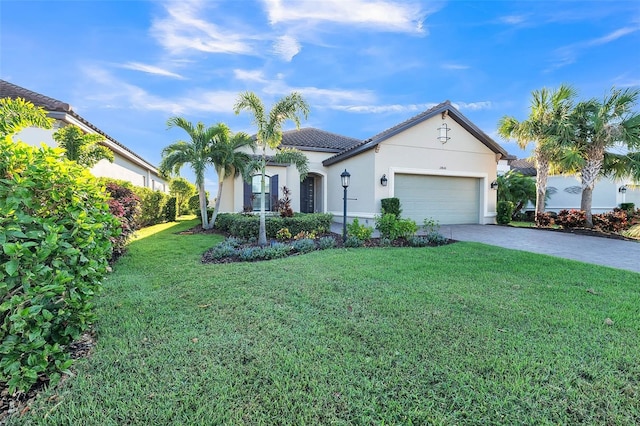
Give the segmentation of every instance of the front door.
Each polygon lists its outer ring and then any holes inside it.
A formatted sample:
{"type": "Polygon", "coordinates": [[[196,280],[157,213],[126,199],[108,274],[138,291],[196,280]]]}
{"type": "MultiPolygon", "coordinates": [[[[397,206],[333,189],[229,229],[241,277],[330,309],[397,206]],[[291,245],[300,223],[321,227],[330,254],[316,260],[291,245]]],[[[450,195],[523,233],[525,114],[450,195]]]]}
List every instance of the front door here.
{"type": "Polygon", "coordinates": [[[315,180],[314,177],[308,176],[301,182],[300,189],[301,198],[300,203],[300,211],[303,213],[314,213],[315,210],[314,197],[315,180]]]}

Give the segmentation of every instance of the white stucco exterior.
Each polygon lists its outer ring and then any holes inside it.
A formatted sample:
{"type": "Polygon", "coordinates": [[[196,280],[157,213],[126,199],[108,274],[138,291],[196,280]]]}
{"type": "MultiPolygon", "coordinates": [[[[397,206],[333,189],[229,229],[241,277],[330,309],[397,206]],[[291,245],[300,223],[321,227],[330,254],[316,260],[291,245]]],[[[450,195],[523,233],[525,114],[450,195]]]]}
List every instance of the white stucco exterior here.
{"type": "MultiPolygon", "coordinates": [[[[357,217],[361,223],[373,226],[374,217],[381,213],[381,199],[394,197],[396,175],[441,176],[467,178],[478,183],[477,218],[474,223],[495,223],[497,192],[489,187],[496,178],[499,159],[506,156],[506,152],[475,127],[447,102],[431,114],[424,114],[382,133],[354,148],[337,153],[310,149],[304,151],[309,160],[309,174],[313,177],[315,211],[332,213],[336,221],[341,222],[343,214],[343,191],[340,176],[345,169],[351,174],[350,185],[347,192],[349,221],[357,217]],[[443,144],[438,138],[442,124],[447,123],[449,139],[443,144]],[[385,174],[388,184],[384,187],[380,181],[385,174]]],[[[278,175],[279,191],[284,184],[291,190],[292,208],[296,211],[300,211],[301,190],[300,177],[294,166],[267,166],[267,176],[278,175]]],[[[241,212],[245,206],[245,185],[241,177],[225,180],[221,204],[221,212],[241,212]]],[[[424,218],[429,218],[429,212],[424,212],[424,218]]]]}
{"type": "MultiPolygon", "coordinates": [[[[156,168],[139,157],[110,140],[106,139],[105,144],[114,154],[114,161],[101,160],[89,170],[95,177],[105,177],[129,181],[134,185],[168,193],[169,189],[168,184],[160,175],[156,168]]],[[[57,144],[53,138],[53,134],[58,128],[70,124],[76,125],[86,132],[91,133],[97,133],[92,129],[70,115],[55,112],[52,116],[57,118],[53,129],[45,129],[33,127],[27,128],[13,136],[14,140],[20,140],[30,145],[37,146],[44,144],[55,148],[57,144]]]]}

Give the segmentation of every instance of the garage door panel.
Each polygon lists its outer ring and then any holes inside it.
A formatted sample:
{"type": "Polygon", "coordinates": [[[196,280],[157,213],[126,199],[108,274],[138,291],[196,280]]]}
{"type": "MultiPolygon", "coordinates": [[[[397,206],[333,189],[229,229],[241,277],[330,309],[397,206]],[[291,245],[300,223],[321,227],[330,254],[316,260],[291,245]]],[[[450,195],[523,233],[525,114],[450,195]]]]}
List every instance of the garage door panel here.
{"type": "Polygon", "coordinates": [[[395,178],[395,196],[400,199],[403,217],[408,217],[420,223],[426,218],[432,218],[443,224],[479,223],[479,196],[480,180],[476,178],[441,176],[409,175],[397,174],[395,178]]]}

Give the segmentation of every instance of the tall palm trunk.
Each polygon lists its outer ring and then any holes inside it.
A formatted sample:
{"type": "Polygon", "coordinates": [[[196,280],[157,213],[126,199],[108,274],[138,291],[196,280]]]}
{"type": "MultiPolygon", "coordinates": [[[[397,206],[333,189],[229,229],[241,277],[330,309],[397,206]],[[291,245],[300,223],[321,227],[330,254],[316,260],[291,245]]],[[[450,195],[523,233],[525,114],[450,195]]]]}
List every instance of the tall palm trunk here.
{"type": "Polygon", "coordinates": [[[199,195],[200,209],[200,213],[203,226],[203,229],[210,229],[207,212],[207,202],[205,190],[204,183],[200,183],[198,186],[199,195]]]}
{"type": "Polygon", "coordinates": [[[215,223],[217,218],[218,213],[220,204],[223,186],[223,181],[224,180],[219,177],[223,175],[220,173],[218,173],[218,188],[216,200],[213,213],[211,219],[209,223],[211,228],[215,227],[215,223]]]}
{"type": "Polygon", "coordinates": [[[536,176],[536,204],[535,209],[536,223],[539,225],[537,217],[539,213],[543,213],[545,210],[545,201],[549,170],[550,166],[548,157],[539,154],[536,158],[537,175],[536,176]]]}
{"type": "Polygon", "coordinates": [[[261,189],[260,212],[259,237],[258,242],[259,246],[267,246],[266,229],[266,222],[265,195],[266,189],[265,185],[266,165],[266,147],[267,146],[263,145],[262,159],[261,176],[261,189]]]}
{"type": "Polygon", "coordinates": [[[592,206],[592,194],[598,176],[602,168],[604,159],[604,149],[600,147],[594,147],[587,152],[585,165],[581,170],[581,184],[582,188],[581,205],[581,210],[585,212],[586,218],[586,227],[593,227],[592,206]]]}

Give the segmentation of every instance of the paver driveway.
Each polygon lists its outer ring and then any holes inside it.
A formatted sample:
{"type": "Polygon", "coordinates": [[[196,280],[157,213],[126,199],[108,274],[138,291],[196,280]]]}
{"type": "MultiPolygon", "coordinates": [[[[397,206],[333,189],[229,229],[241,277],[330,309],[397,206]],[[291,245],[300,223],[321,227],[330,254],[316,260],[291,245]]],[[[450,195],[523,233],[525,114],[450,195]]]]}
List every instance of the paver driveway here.
{"type": "Polygon", "coordinates": [[[460,241],[473,241],[506,248],[538,253],[616,268],[629,270],[640,273],[640,242],[619,240],[543,230],[490,225],[442,225],[439,232],[448,238],[460,241]]]}

